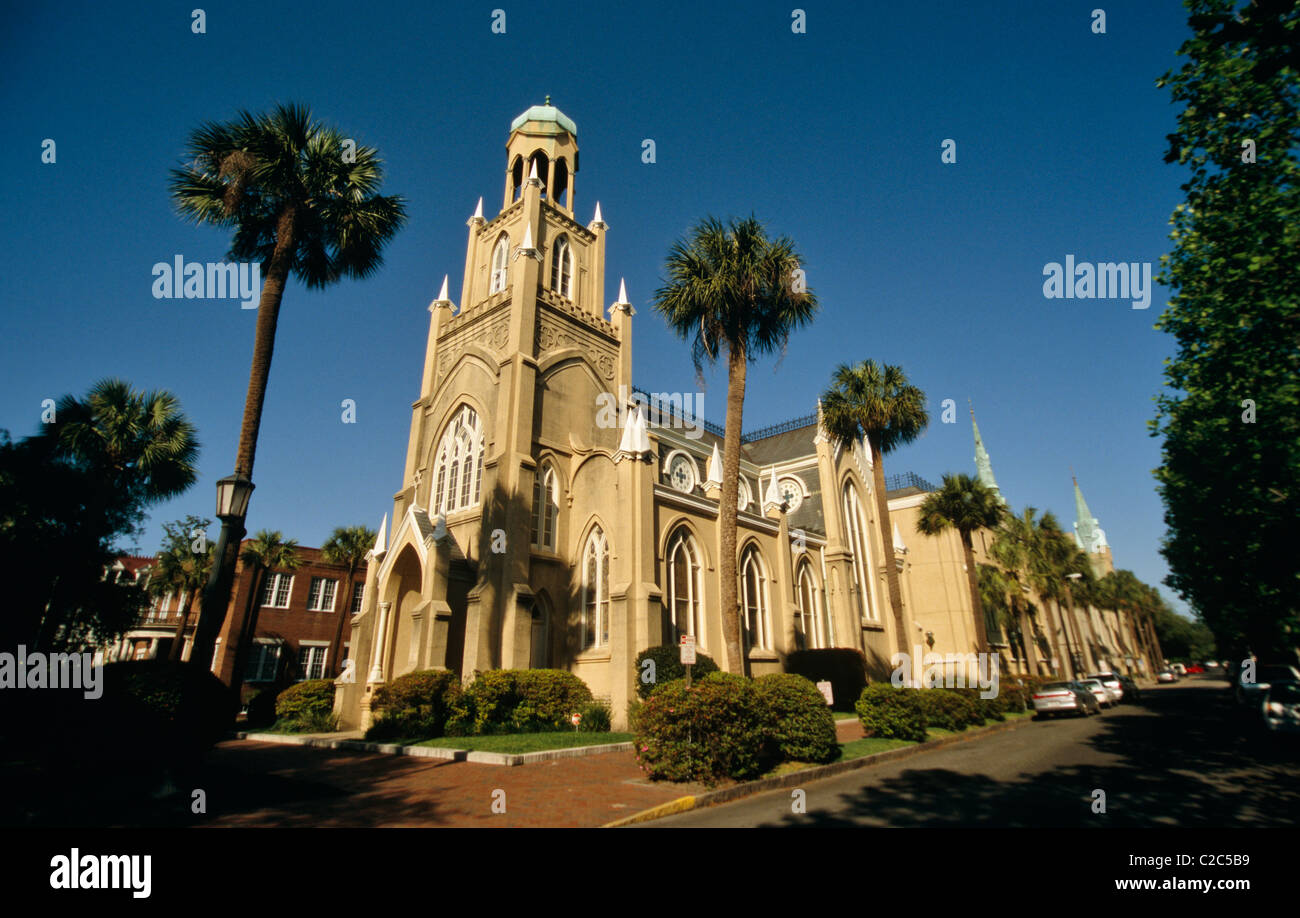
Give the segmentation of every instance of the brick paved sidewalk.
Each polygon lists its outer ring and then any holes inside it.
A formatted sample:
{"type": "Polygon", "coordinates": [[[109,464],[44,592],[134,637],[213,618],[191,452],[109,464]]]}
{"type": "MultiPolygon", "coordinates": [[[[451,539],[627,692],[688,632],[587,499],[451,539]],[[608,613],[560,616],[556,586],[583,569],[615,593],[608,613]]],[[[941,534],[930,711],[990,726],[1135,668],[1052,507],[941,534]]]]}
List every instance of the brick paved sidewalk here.
{"type": "Polygon", "coordinates": [[[217,826],[350,827],[595,827],[676,798],[705,790],[697,785],[654,784],[644,778],[630,751],[512,767],[329,750],[237,740],[220,743],[210,755],[207,770],[208,818],[200,824],[217,826]],[[506,813],[492,813],[493,790],[505,790],[506,813]]]}

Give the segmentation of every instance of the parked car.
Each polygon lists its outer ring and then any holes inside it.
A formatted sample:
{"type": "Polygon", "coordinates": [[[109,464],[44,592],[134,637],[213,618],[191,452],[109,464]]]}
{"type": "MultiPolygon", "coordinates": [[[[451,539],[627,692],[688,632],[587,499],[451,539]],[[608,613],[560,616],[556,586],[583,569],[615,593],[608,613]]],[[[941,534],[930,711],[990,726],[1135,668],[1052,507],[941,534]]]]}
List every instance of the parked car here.
{"type": "Polygon", "coordinates": [[[1265,728],[1271,732],[1300,734],[1300,682],[1288,680],[1280,680],[1270,684],[1265,692],[1261,706],[1261,713],[1265,728]]]}
{"type": "Polygon", "coordinates": [[[1079,683],[1094,695],[1099,706],[1103,708],[1110,707],[1112,703],[1110,693],[1100,680],[1093,678],[1086,678],[1078,681],[1079,683]]]}
{"type": "Polygon", "coordinates": [[[1093,693],[1076,682],[1054,682],[1042,685],[1033,693],[1032,700],[1036,716],[1045,718],[1063,714],[1079,714],[1086,716],[1094,711],[1100,715],[1100,708],[1093,693]]]}
{"type": "Polygon", "coordinates": [[[1088,674],[1088,679],[1094,679],[1100,682],[1106,690],[1108,697],[1109,705],[1117,704],[1123,699],[1125,692],[1119,675],[1112,672],[1088,674]]]}
{"type": "Polygon", "coordinates": [[[1136,681],[1127,675],[1120,675],[1119,678],[1123,692],[1123,699],[1128,702],[1135,703],[1140,702],[1141,693],[1136,681]]]}
{"type": "Polygon", "coordinates": [[[1206,662],[1205,666],[1207,670],[1219,670],[1221,667],[1220,662],[1211,660],[1206,662]]]}
{"type": "Polygon", "coordinates": [[[1185,676],[1187,673],[1185,665],[1181,663],[1172,663],[1169,668],[1180,676],[1185,676]]]}
{"type": "Polygon", "coordinates": [[[1190,675],[1197,674],[1201,674],[1205,672],[1205,668],[1198,664],[1191,664],[1186,667],[1186,674],[1190,675]]]}
{"type": "Polygon", "coordinates": [[[1272,682],[1300,681],[1300,669],[1288,664],[1268,664],[1258,663],[1255,668],[1254,682],[1245,682],[1246,673],[1245,669],[1237,679],[1236,698],[1239,704],[1254,706],[1260,704],[1272,682]]]}
{"type": "Polygon", "coordinates": [[[1157,681],[1160,683],[1175,683],[1178,679],[1177,673],[1170,669],[1164,669],[1157,674],[1157,681]]]}

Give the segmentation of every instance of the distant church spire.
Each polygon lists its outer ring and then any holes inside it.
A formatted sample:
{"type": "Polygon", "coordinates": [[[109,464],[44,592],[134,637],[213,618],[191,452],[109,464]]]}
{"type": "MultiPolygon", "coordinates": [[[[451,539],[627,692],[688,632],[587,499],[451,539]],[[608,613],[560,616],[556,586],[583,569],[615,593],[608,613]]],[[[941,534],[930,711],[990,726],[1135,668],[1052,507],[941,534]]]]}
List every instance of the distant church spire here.
{"type": "Polygon", "coordinates": [[[977,477],[981,484],[992,490],[1002,504],[1006,506],[1006,500],[1001,494],[994,476],[989,455],[984,445],[976,422],[972,403],[970,407],[975,446],[975,458],[977,470],[977,477]]]}
{"type": "Polygon", "coordinates": [[[1083,550],[1091,554],[1100,552],[1109,547],[1104,532],[1099,525],[1099,520],[1092,516],[1080,489],[1076,478],[1072,475],[1073,486],[1076,509],[1076,519],[1074,525],[1076,541],[1083,550]]]}

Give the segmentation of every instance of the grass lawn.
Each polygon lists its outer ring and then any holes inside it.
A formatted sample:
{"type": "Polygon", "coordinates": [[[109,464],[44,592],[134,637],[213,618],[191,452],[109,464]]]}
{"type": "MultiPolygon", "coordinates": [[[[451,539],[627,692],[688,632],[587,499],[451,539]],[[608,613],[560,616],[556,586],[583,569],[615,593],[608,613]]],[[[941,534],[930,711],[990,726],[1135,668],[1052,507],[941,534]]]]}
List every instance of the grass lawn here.
{"type": "Polygon", "coordinates": [[[627,742],[632,742],[632,733],[601,733],[564,731],[555,732],[459,737],[445,737],[418,742],[413,745],[510,754],[519,754],[549,750],[627,742]]]}
{"type": "Polygon", "coordinates": [[[917,744],[911,741],[899,739],[870,737],[864,738],[841,744],[842,755],[841,760],[850,760],[896,748],[917,744]]]}
{"type": "Polygon", "coordinates": [[[858,716],[856,712],[833,712],[834,719],[838,722],[847,720],[849,721],[858,720],[858,716]]]}

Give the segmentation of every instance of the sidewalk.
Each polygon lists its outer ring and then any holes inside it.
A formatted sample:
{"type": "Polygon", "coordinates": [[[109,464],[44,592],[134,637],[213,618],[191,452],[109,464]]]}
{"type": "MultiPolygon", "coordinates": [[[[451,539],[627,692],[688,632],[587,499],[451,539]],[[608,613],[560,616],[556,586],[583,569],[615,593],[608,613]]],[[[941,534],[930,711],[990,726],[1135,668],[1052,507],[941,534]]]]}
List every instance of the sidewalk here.
{"type": "Polygon", "coordinates": [[[201,824],[215,826],[352,827],[596,827],[676,798],[705,790],[699,786],[653,784],[644,778],[630,750],[504,769],[498,766],[233,740],[219,744],[210,757],[208,796],[209,818],[201,824]],[[493,813],[495,791],[504,791],[505,813],[493,813]]]}

